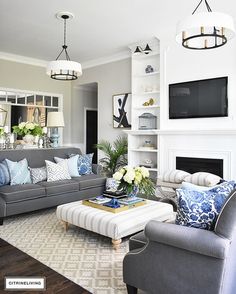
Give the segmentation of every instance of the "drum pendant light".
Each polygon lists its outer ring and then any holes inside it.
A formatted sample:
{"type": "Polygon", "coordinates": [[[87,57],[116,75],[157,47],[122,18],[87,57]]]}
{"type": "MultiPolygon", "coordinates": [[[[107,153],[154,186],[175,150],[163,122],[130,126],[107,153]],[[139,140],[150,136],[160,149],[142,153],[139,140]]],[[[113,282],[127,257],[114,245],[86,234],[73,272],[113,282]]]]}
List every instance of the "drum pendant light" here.
{"type": "Polygon", "coordinates": [[[56,59],[56,60],[49,62],[48,66],[47,67],[47,73],[52,79],[64,81],[68,81],[75,80],[80,76],[82,75],[82,68],[80,63],[73,61],[71,61],[67,50],[68,46],[66,44],[66,22],[68,19],[72,19],[74,17],[72,13],[66,12],[60,12],[56,14],[57,19],[62,19],[64,22],[64,44],[62,45],[62,49],[56,59]],[[62,56],[63,52],[65,56],[65,59],[58,59],[62,56]]]}
{"type": "Polygon", "coordinates": [[[198,50],[213,49],[225,45],[229,39],[233,38],[235,34],[235,30],[233,18],[227,14],[216,12],[212,12],[207,0],[201,0],[193,12],[192,15],[181,21],[179,23],[177,27],[176,41],[184,47],[188,49],[194,49],[198,50]],[[207,8],[207,12],[195,13],[199,7],[203,2],[207,8]]]}

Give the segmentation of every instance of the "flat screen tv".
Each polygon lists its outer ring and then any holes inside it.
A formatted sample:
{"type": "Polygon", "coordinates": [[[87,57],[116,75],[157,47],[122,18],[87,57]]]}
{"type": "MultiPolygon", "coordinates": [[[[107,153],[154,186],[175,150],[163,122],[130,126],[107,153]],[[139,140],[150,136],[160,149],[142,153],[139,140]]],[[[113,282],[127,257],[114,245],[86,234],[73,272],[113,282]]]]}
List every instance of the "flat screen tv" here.
{"type": "Polygon", "coordinates": [[[227,91],[228,77],[219,77],[221,78],[216,78],[201,80],[178,83],[172,84],[169,85],[169,118],[172,119],[197,118],[212,117],[223,117],[228,116],[228,104],[227,91]]]}

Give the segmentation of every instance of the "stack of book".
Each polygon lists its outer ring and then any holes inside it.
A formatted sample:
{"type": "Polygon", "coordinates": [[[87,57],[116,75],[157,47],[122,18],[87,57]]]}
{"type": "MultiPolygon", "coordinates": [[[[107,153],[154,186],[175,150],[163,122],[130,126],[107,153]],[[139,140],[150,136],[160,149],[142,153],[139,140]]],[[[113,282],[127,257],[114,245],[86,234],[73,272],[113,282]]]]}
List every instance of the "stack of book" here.
{"type": "Polygon", "coordinates": [[[103,204],[109,202],[111,199],[107,197],[102,196],[98,196],[98,197],[90,199],[89,198],[89,202],[97,204],[103,204]]]}
{"type": "Polygon", "coordinates": [[[125,192],[117,190],[116,191],[112,190],[107,190],[103,192],[103,196],[111,198],[115,198],[118,199],[126,197],[128,195],[125,192]]]}
{"type": "Polygon", "coordinates": [[[126,198],[119,199],[119,203],[125,205],[131,205],[144,201],[144,199],[137,197],[124,197],[126,198]]]}

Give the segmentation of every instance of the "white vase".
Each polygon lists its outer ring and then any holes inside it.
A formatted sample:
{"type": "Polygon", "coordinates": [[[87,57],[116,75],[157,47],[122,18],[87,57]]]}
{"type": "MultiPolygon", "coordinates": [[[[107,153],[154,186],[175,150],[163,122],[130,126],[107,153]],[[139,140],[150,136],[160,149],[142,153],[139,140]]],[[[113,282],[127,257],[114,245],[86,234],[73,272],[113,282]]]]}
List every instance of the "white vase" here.
{"type": "Polygon", "coordinates": [[[25,143],[25,144],[29,145],[33,145],[34,143],[34,141],[35,137],[33,135],[29,134],[28,134],[24,136],[23,139],[25,143]]]}

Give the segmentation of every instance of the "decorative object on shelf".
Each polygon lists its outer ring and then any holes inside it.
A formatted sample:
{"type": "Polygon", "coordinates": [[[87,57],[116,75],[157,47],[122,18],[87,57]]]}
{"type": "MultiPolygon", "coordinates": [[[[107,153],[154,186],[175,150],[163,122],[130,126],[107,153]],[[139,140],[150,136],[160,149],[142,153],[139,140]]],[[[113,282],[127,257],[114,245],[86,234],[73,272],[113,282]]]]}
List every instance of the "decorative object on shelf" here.
{"type": "Polygon", "coordinates": [[[147,65],[147,67],[145,69],[146,74],[148,74],[154,72],[154,68],[150,65],[147,65]]]}
{"type": "Polygon", "coordinates": [[[145,140],[144,144],[142,145],[144,146],[140,146],[140,149],[152,150],[155,149],[155,145],[153,144],[152,144],[151,140],[145,140]]]}
{"type": "Polygon", "coordinates": [[[153,86],[151,85],[147,85],[145,88],[145,92],[152,92],[153,90],[153,86]]]}
{"type": "Polygon", "coordinates": [[[75,80],[80,76],[82,75],[82,68],[80,63],[73,61],[71,61],[69,55],[67,51],[66,38],[66,21],[73,18],[74,16],[72,13],[68,12],[59,12],[55,15],[58,19],[62,19],[64,22],[64,43],[61,48],[63,48],[57,57],[55,61],[52,61],[48,64],[47,69],[47,74],[53,79],[66,81],[75,80]],[[66,59],[59,59],[64,51],[66,59]]]}
{"type": "Polygon", "coordinates": [[[115,180],[119,181],[119,189],[121,189],[125,191],[129,196],[129,194],[133,196],[134,196],[135,191],[139,190],[139,193],[143,193],[148,196],[152,196],[155,195],[155,188],[154,183],[150,180],[149,175],[149,171],[144,167],[135,167],[125,166],[117,171],[113,176],[115,180]]]}
{"type": "Polygon", "coordinates": [[[127,165],[127,160],[128,144],[127,139],[128,138],[119,136],[112,144],[109,142],[105,140],[101,140],[96,146],[101,151],[106,155],[98,161],[102,166],[102,170],[106,175],[108,177],[112,176],[115,172],[118,169],[126,165],[127,165]]]}
{"type": "Polygon", "coordinates": [[[8,111],[2,108],[0,108],[0,127],[4,127],[6,123],[7,115],[8,112],[6,112],[8,111]]]}
{"type": "Polygon", "coordinates": [[[142,104],[144,106],[152,106],[154,104],[154,100],[155,99],[151,98],[150,99],[142,104]]]}
{"type": "Polygon", "coordinates": [[[154,164],[152,160],[148,158],[142,161],[144,162],[140,165],[145,167],[148,168],[153,168],[154,166],[154,164]]]}
{"type": "Polygon", "coordinates": [[[139,55],[143,53],[146,54],[150,54],[148,53],[152,52],[152,50],[148,44],[146,44],[146,46],[143,50],[141,46],[137,46],[133,54],[135,55],[139,55]]]}
{"type": "Polygon", "coordinates": [[[141,130],[145,130],[156,129],[157,127],[157,116],[156,116],[151,113],[143,113],[143,114],[139,116],[139,129],[141,130]]]}
{"type": "Polygon", "coordinates": [[[50,138],[52,142],[52,147],[54,148],[58,147],[58,143],[59,137],[58,130],[59,126],[60,128],[65,126],[64,123],[64,119],[63,112],[49,112],[47,118],[47,126],[48,128],[52,128],[50,136],[50,138]]]}
{"type": "Polygon", "coordinates": [[[222,46],[226,44],[228,40],[234,37],[235,33],[234,21],[232,17],[226,14],[217,12],[212,12],[210,6],[206,0],[201,0],[193,12],[192,15],[181,21],[179,23],[177,27],[176,41],[186,48],[191,49],[203,50],[216,48],[222,46]],[[204,2],[208,11],[206,12],[195,13],[201,4],[203,2],[204,2]]]}
{"type": "Polygon", "coordinates": [[[131,121],[131,93],[124,93],[126,94],[121,94],[113,95],[113,127],[116,128],[131,128],[130,119],[131,121]]]}

